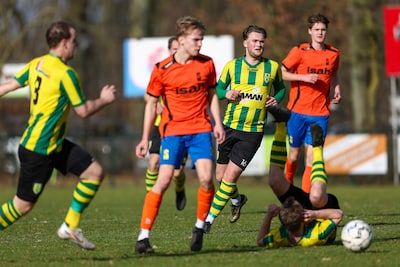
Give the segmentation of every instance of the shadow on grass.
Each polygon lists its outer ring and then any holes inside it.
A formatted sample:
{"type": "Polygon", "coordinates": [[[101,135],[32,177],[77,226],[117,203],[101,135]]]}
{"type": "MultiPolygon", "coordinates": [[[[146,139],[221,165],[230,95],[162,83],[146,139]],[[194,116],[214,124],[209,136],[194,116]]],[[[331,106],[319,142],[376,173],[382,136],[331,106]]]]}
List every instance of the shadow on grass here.
{"type": "Polygon", "coordinates": [[[192,256],[208,254],[221,253],[227,254],[231,253],[246,252],[252,252],[261,251],[265,249],[265,248],[258,247],[254,246],[236,246],[231,248],[211,249],[203,249],[202,251],[198,252],[184,251],[186,252],[165,252],[161,253],[157,252],[153,254],[145,255],[141,255],[135,254],[136,257],[166,257],[187,256],[192,256]]]}

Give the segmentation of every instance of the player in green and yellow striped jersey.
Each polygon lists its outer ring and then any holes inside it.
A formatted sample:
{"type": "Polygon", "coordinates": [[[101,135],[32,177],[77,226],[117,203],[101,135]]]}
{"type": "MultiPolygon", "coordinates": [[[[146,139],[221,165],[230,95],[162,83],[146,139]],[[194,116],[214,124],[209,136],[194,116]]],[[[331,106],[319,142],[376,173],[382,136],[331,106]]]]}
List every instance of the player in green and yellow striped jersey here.
{"type": "Polygon", "coordinates": [[[68,113],[72,106],[77,115],[83,118],[90,116],[115,100],[116,89],[114,85],[107,85],[103,87],[99,98],[92,100],[87,100],[80,86],[77,74],[67,63],[73,57],[77,44],[75,27],[68,23],[61,21],[52,24],[46,32],[46,38],[49,49],[49,54],[33,59],[21,70],[16,74],[15,78],[0,85],[0,97],[26,85],[30,86],[30,116],[27,127],[21,139],[18,153],[21,167],[17,191],[13,199],[0,206],[0,231],[7,228],[32,209],[42,192],[52,173],[54,168],[64,174],[71,173],[81,178],[75,189],[72,201],[64,222],[58,231],[58,236],[62,239],[70,240],[85,249],[94,249],[95,245],[86,239],[78,227],[80,222],[82,212],[90,203],[94,197],[104,177],[104,173],[100,164],[87,152],[77,145],[65,138],[68,113]]]}
{"type": "Polygon", "coordinates": [[[207,217],[205,231],[208,232],[214,220],[220,213],[230,198],[232,206],[230,222],[235,222],[239,219],[241,207],[246,203],[247,197],[239,192],[236,184],[239,177],[253,158],[262,140],[267,111],[267,107],[276,105],[283,100],[286,90],[282,79],[281,68],[277,62],[263,57],[264,47],[267,34],[265,29],[255,25],[249,25],[243,32],[243,43],[246,52],[244,56],[232,60],[225,65],[218,82],[216,90],[220,100],[227,99],[228,103],[223,122],[225,127],[226,137],[225,141],[217,147],[219,153],[216,170],[216,178],[221,182],[219,190],[215,194],[210,210],[207,217]]]}

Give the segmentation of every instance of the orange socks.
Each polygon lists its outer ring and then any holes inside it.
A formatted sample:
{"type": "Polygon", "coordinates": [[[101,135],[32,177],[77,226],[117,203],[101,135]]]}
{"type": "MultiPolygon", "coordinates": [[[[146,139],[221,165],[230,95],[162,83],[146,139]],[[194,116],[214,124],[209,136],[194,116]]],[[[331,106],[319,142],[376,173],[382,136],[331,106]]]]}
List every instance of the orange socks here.
{"type": "Polygon", "coordinates": [[[202,220],[200,221],[205,221],[205,220],[207,216],[213,199],[215,191],[214,188],[208,190],[203,187],[199,187],[198,191],[197,200],[197,219],[202,220]]]}
{"type": "Polygon", "coordinates": [[[146,194],[146,195],[142,213],[141,224],[141,228],[144,229],[151,230],[160,207],[162,198],[162,195],[151,191],[146,194]]]}
{"type": "Polygon", "coordinates": [[[312,167],[310,166],[306,166],[302,177],[302,190],[307,193],[311,192],[310,191],[311,185],[311,177],[312,167]]]}
{"type": "Polygon", "coordinates": [[[289,183],[293,184],[294,176],[296,172],[297,168],[297,161],[295,162],[293,162],[288,159],[287,159],[285,167],[286,171],[286,176],[285,174],[286,179],[289,183]]]}

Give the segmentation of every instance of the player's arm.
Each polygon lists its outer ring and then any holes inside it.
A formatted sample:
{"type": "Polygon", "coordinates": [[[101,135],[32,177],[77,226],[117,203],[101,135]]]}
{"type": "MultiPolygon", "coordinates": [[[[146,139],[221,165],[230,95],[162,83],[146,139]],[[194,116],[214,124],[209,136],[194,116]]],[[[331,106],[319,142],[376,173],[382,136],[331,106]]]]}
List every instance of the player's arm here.
{"type": "Polygon", "coordinates": [[[10,79],[5,82],[1,84],[0,85],[0,97],[1,97],[6,94],[13,91],[18,89],[22,87],[18,82],[18,81],[14,79],[10,79]]]}
{"type": "Polygon", "coordinates": [[[215,94],[214,89],[210,89],[209,92],[210,93],[209,100],[210,111],[214,121],[214,135],[218,143],[222,143],[224,141],[225,137],[225,132],[223,128],[220,111],[220,108],[217,95],[215,94]]]}
{"type": "Polygon", "coordinates": [[[116,89],[114,85],[107,85],[103,87],[99,97],[96,99],[92,100],[88,100],[81,105],[74,107],[74,109],[78,116],[85,118],[90,116],[102,109],[102,108],[115,101],[116,97],[116,89]]]}
{"type": "Polygon", "coordinates": [[[341,90],[339,82],[339,78],[337,72],[332,76],[331,83],[331,90],[333,93],[332,103],[336,104],[340,103],[341,99],[341,90]]]}
{"type": "Polygon", "coordinates": [[[139,143],[136,147],[136,156],[140,158],[144,158],[147,154],[149,138],[151,131],[153,125],[157,114],[156,110],[157,108],[158,97],[153,96],[148,94],[145,95],[145,100],[146,102],[144,114],[143,129],[141,141],[139,143]]]}
{"type": "Polygon", "coordinates": [[[280,209],[277,205],[273,204],[271,204],[270,206],[269,204],[268,210],[265,215],[262,222],[260,229],[257,236],[256,241],[258,246],[265,246],[264,241],[263,241],[266,234],[270,232],[271,223],[273,218],[277,216],[279,213],[280,209]]]}
{"type": "Polygon", "coordinates": [[[304,221],[306,222],[311,221],[317,219],[325,219],[325,220],[329,219],[331,220],[337,225],[340,223],[343,217],[343,211],[340,209],[321,209],[319,210],[304,210],[304,215],[303,213],[304,221]]]}
{"type": "Polygon", "coordinates": [[[283,80],[290,81],[301,81],[303,82],[315,84],[317,82],[318,78],[318,74],[298,74],[293,72],[292,70],[288,69],[282,64],[282,68],[281,66],[283,80]]]}

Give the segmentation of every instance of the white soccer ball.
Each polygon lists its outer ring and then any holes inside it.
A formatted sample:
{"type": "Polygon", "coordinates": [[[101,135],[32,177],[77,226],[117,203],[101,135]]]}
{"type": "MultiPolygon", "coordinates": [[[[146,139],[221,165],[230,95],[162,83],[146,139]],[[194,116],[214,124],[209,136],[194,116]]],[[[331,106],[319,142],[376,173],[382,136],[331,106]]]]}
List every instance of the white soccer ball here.
{"type": "Polygon", "coordinates": [[[365,221],[361,220],[352,220],[345,225],[342,230],[341,235],[341,239],[344,246],[348,249],[355,252],[359,252],[364,250],[368,248],[371,242],[372,238],[372,229],[365,221]]]}

